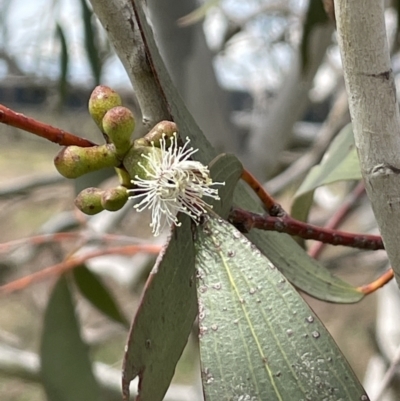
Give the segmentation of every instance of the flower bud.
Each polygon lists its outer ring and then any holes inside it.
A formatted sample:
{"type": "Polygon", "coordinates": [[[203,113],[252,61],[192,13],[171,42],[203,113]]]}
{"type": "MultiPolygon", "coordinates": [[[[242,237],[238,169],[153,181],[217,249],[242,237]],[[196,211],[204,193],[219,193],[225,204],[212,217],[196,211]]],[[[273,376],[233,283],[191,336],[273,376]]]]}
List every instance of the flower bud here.
{"type": "Polygon", "coordinates": [[[148,142],[149,146],[153,141],[155,147],[160,147],[160,140],[164,137],[170,138],[174,135],[173,134],[177,132],[177,127],[175,123],[170,121],[165,120],[160,122],[153,127],[150,132],[147,133],[144,137],[148,142]]]}
{"type": "Polygon", "coordinates": [[[123,163],[131,178],[132,179],[148,179],[148,175],[153,173],[153,169],[149,161],[148,156],[152,156],[154,160],[154,158],[159,158],[161,164],[162,158],[162,153],[160,149],[153,147],[144,146],[142,147],[132,147],[124,158],[123,163]]]}
{"type": "Polygon", "coordinates": [[[103,191],[98,188],[86,188],[78,194],[74,202],[76,207],[84,213],[88,215],[93,215],[101,212],[104,208],[101,203],[101,200],[103,191]]]}
{"type": "Polygon", "coordinates": [[[102,126],[104,132],[114,144],[118,155],[123,156],[127,153],[131,145],[131,136],[135,126],[134,116],[130,110],[121,106],[117,106],[107,111],[102,120],[102,126]]]}
{"type": "Polygon", "coordinates": [[[121,99],[117,92],[110,88],[106,86],[97,86],[93,91],[90,97],[88,106],[89,112],[93,119],[103,133],[102,121],[105,114],[111,109],[122,104],[121,99]]]}
{"type": "Polygon", "coordinates": [[[94,171],[107,167],[116,167],[121,164],[116,154],[115,148],[113,144],[105,144],[105,145],[82,148],[77,146],[69,146],[62,149],[57,155],[54,160],[55,167],[59,172],[62,175],[67,178],[76,178],[88,173],[94,171]]]}
{"type": "Polygon", "coordinates": [[[124,206],[128,199],[128,193],[126,188],[121,186],[117,186],[119,187],[109,189],[104,191],[103,192],[101,198],[101,203],[105,210],[116,211],[120,209],[124,206]]]}

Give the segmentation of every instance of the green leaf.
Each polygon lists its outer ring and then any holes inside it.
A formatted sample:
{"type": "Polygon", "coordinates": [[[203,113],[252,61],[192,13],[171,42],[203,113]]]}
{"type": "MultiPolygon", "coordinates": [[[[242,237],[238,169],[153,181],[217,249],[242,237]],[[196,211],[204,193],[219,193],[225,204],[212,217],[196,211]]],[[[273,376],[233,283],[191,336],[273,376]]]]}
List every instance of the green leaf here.
{"type": "Polygon", "coordinates": [[[91,365],[88,355],[88,349],[81,339],[79,324],[74,311],[74,305],[66,278],[62,276],[56,284],[50,296],[44,318],[44,322],[40,348],[42,381],[48,399],[54,401],[97,401],[101,400],[99,387],[92,372],[91,365]]]}
{"type": "Polygon", "coordinates": [[[308,218],[309,212],[313,203],[314,193],[314,191],[310,191],[295,199],[292,205],[291,210],[291,216],[296,219],[304,222],[308,221],[308,218]]]}
{"type": "Polygon", "coordinates": [[[344,127],[332,142],[319,165],[313,167],[298,190],[295,195],[296,198],[314,190],[321,186],[330,184],[338,181],[351,180],[358,180],[362,178],[357,154],[355,145],[351,123],[344,127]]]}
{"type": "Polygon", "coordinates": [[[307,221],[310,208],[312,204],[314,192],[318,187],[331,184],[335,182],[349,180],[358,180],[362,178],[357,154],[355,146],[351,122],[342,129],[332,142],[326,152],[320,164],[317,165],[312,168],[295,194],[294,201],[292,206],[291,215],[295,218],[303,221],[307,221]]]}
{"type": "Polygon", "coordinates": [[[129,327],[129,323],[111,294],[101,280],[85,266],[81,265],[73,270],[74,279],[82,295],[96,308],[110,319],[127,327],[129,327]]]}
{"type": "MultiPolygon", "coordinates": [[[[193,322],[197,314],[197,303],[195,281],[194,249],[192,237],[192,221],[185,215],[180,215],[182,225],[174,229],[167,245],[163,248],[147,281],[140,305],[132,324],[128,340],[127,349],[124,357],[123,378],[123,391],[125,395],[129,394],[129,383],[139,374],[139,393],[141,401],[155,401],[162,400],[167,390],[174,373],[176,364],[181,356],[191,330],[193,322]]],[[[225,186],[219,188],[220,203],[214,205],[215,210],[226,216],[230,209],[233,190],[242,172],[242,166],[234,155],[221,155],[210,164],[211,175],[214,182],[225,182],[225,186]]]]}
{"type": "Polygon", "coordinates": [[[365,296],[354,287],[335,276],[331,274],[328,270],[315,260],[309,257],[302,247],[295,242],[289,235],[272,232],[267,233],[253,230],[247,236],[268,258],[284,275],[292,284],[306,293],[318,299],[330,302],[339,303],[354,303],[359,301],[365,296]]]}
{"type": "Polygon", "coordinates": [[[68,75],[69,58],[67,42],[62,27],[57,22],[56,27],[56,33],[61,45],[60,62],[60,68],[59,87],[60,103],[62,106],[65,102],[67,94],[68,82],[68,75]]]}
{"type": "Polygon", "coordinates": [[[300,47],[302,59],[302,66],[303,72],[307,69],[308,65],[309,57],[309,45],[311,33],[316,26],[319,25],[328,23],[329,21],[328,17],[323,7],[323,4],[321,0],[310,0],[303,28],[303,35],[300,47]]]}
{"type": "Polygon", "coordinates": [[[259,400],[297,401],[302,400],[369,400],[360,384],[328,332],[296,291],[285,278],[261,252],[230,224],[212,214],[207,222],[197,229],[196,250],[196,265],[198,272],[199,324],[202,373],[206,401],[259,400]]]}
{"type": "MultiPolygon", "coordinates": [[[[305,292],[319,299],[333,302],[350,303],[359,301],[363,296],[351,286],[339,279],[332,276],[330,272],[315,260],[309,257],[305,251],[288,235],[271,232],[253,231],[248,234],[248,238],[277,266],[292,283],[305,292]]],[[[195,158],[206,165],[216,156],[216,152],[204,135],[187,109],[180,96],[173,84],[157,49],[152,32],[142,8],[142,2],[134,0],[133,4],[136,16],[140,23],[141,30],[148,53],[148,59],[157,77],[157,81],[160,86],[160,95],[166,99],[170,111],[174,120],[178,126],[182,137],[189,137],[194,148],[199,149],[195,158]]],[[[260,206],[243,183],[239,182],[236,188],[234,196],[234,204],[244,209],[261,213],[265,212],[260,206]]]]}
{"type": "Polygon", "coordinates": [[[187,26],[192,25],[204,19],[208,11],[212,8],[218,5],[221,1],[222,0],[209,0],[205,2],[200,6],[193,11],[178,20],[179,25],[182,26],[187,26]]]}
{"type": "Polygon", "coordinates": [[[139,374],[139,396],[142,401],[153,401],[162,400],[168,388],[174,373],[176,364],[180,357],[185,346],[197,312],[195,283],[194,252],[190,218],[185,215],[180,218],[182,224],[178,229],[174,229],[166,245],[161,252],[151,272],[146,284],[138,310],[133,320],[128,340],[123,367],[123,394],[128,400],[129,384],[139,374]]]}
{"type": "Polygon", "coordinates": [[[100,50],[97,45],[96,40],[97,32],[96,27],[93,22],[93,14],[92,10],[88,6],[86,0],[81,0],[82,14],[82,19],[84,24],[84,28],[85,48],[89,63],[92,70],[95,85],[99,85],[100,83],[102,69],[102,65],[100,57],[100,50]]]}

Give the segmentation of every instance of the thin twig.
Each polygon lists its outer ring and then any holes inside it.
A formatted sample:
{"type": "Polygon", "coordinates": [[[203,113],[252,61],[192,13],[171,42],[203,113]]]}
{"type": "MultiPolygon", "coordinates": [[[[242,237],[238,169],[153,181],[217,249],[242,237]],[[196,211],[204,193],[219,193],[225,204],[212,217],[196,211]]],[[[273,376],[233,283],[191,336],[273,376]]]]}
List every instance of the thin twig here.
{"type": "Polygon", "coordinates": [[[379,278],[375,280],[371,283],[358,287],[358,290],[367,295],[373,292],[387,284],[390,280],[391,281],[394,276],[393,270],[391,267],[390,269],[383,273],[379,278]]]}
{"type": "Polygon", "coordinates": [[[274,216],[283,216],[287,214],[283,209],[280,204],[278,204],[272,196],[264,189],[260,183],[248,170],[244,169],[241,178],[243,180],[252,188],[268,211],[269,215],[274,216]]]}
{"type": "Polygon", "coordinates": [[[136,238],[129,236],[112,234],[88,232],[89,231],[80,231],[78,232],[60,232],[43,234],[11,241],[0,244],[0,253],[7,252],[18,246],[27,245],[35,246],[52,242],[63,242],[67,240],[71,240],[84,239],[86,243],[96,241],[105,243],[116,242],[135,243],[142,242],[136,238]]]}
{"type": "Polygon", "coordinates": [[[397,349],[388,369],[383,377],[381,381],[380,386],[375,396],[375,400],[380,400],[386,391],[387,391],[390,384],[394,376],[397,372],[397,370],[400,364],[400,345],[397,349]]]}
{"type": "Polygon", "coordinates": [[[69,146],[73,145],[81,147],[91,147],[96,145],[96,144],[84,138],[82,138],[50,125],[43,123],[19,113],[16,112],[0,104],[0,123],[6,124],[26,131],[38,136],[42,137],[50,141],[58,144],[62,146],[69,146]]]}
{"type": "Polygon", "coordinates": [[[67,260],[21,278],[13,281],[0,287],[0,295],[8,294],[23,289],[36,282],[44,280],[55,275],[59,275],[80,265],[90,259],[100,256],[114,254],[132,255],[140,252],[144,252],[158,254],[161,248],[159,245],[142,244],[136,245],[115,247],[103,250],[97,250],[83,254],[85,255],[73,256],[67,260]]]}
{"type": "Polygon", "coordinates": [[[288,215],[280,217],[265,215],[261,215],[243,210],[238,208],[233,208],[229,216],[229,221],[240,229],[247,232],[254,228],[264,230],[275,231],[298,236],[304,239],[311,239],[333,245],[340,245],[362,249],[375,250],[384,248],[382,240],[380,236],[372,235],[365,235],[345,232],[337,230],[328,229],[316,226],[294,219],[288,215]]]}

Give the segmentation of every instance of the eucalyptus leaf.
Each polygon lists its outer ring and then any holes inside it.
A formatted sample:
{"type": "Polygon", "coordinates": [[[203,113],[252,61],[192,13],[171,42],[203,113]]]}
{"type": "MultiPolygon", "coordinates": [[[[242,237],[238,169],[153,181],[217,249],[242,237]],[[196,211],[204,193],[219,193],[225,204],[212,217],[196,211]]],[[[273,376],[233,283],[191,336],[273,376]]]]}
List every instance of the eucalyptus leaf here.
{"type": "MultiPolygon", "coordinates": [[[[128,399],[130,381],[139,374],[139,394],[141,401],[161,401],[167,390],[175,370],[176,365],[184,349],[195,318],[197,314],[197,302],[195,284],[194,250],[191,227],[194,223],[185,215],[180,215],[181,226],[173,229],[168,242],[163,248],[147,281],[140,305],[132,323],[124,358],[123,377],[123,391],[126,399],[128,399]]],[[[221,155],[210,164],[210,171],[214,182],[225,182],[219,189],[220,202],[214,204],[214,209],[226,217],[230,209],[233,191],[242,171],[242,166],[234,155],[221,155]]]]}
{"type": "Polygon", "coordinates": [[[328,23],[328,17],[324,9],[322,0],[310,0],[307,11],[303,28],[303,33],[302,40],[300,46],[301,53],[302,59],[302,66],[303,72],[307,69],[309,60],[309,54],[310,42],[311,34],[315,27],[321,24],[328,23]]]}
{"type": "Polygon", "coordinates": [[[82,295],[96,308],[110,319],[125,326],[130,326],[126,318],[123,314],[120,308],[106,286],[102,283],[101,279],[92,272],[84,265],[82,265],[73,270],[74,279],[82,295]]]}
{"type": "Polygon", "coordinates": [[[85,48],[88,59],[92,72],[95,85],[99,85],[101,76],[102,68],[102,63],[99,54],[101,53],[97,42],[97,31],[96,26],[93,22],[93,12],[88,6],[86,0],[80,0],[82,11],[82,19],[84,26],[84,30],[85,48]]]}
{"type": "Polygon", "coordinates": [[[182,225],[177,229],[173,229],[168,242],[161,251],[146,283],[139,307],[133,320],[124,357],[123,370],[123,389],[124,399],[129,399],[129,384],[135,377],[139,375],[139,384],[138,391],[141,401],[161,401],[166,393],[173,376],[176,365],[183,351],[197,313],[194,262],[194,247],[191,238],[191,219],[185,215],[181,217],[182,225]]]}
{"type": "Polygon", "coordinates": [[[193,11],[186,15],[180,18],[178,22],[180,26],[187,26],[192,25],[201,21],[205,18],[210,9],[211,9],[216,6],[222,1],[220,0],[209,0],[205,2],[200,6],[193,11]]]}
{"type": "Polygon", "coordinates": [[[93,375],[86,345],[81,339],[79,322],[76,317],[71,294],[66,278],[62,276],[56,284],[52,292],[46,309],[40,348],[42,382],[48,399],[54,401],[101,401],[100,389],[93,375]]]}
{"type": "Polygon", "coordinates": [[[68,80],[69,56],[67,41],[65,36],[64,31],[61,25],[57,23],[56,26],[56,33],[60,43],[61,48],[59,65],[60,65],[59,89],[60,103],[61,106],[64,105],[67,96],[68,80]]]}
{"type": "Polygon", "coordinates": [[[354,139],[351,123],[343,128],[331,143],[324,156],[320,164],[313,167],[310,171],[295,195],[295,199],[312,191],[321,186],[330,184],[338,181],[351,180],[358,180],[362,178],[357,154],[354,139]]]}
{"type": "Polygon", "coordinates": [[[199,329],[203,385],[206,401],[257,400],[263,401],[350,400],[369,400],[362,387],[330,335],[302,298],[273,264],[245,237],[231,225],[215,215],[210,215],[205,224],[197,228],[196,245],[196,266],[198,273],[199,329]]]}
{"type": "Polygon", "coordinates": [[[349,180],[358,180],[362,178],[357,154],[354,139],[351,122],[342,129],[332,142],[326,152],[320,164],[317,165],[312,168],[295,194],[291,214],[295,218],[304,221],[308,220],[308,214],[312,204],[314,191],[321,186],[328,185],[335,182],[349,180]]]}

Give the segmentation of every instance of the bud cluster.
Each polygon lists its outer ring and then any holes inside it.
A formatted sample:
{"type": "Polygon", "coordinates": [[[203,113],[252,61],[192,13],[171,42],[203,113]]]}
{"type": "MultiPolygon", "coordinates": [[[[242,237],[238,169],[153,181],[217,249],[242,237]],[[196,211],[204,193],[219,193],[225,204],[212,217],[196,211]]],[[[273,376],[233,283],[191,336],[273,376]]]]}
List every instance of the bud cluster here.
{"type": "Polygon", "coordinates": [[[210,187],[216,184],[223,185],[223,183],[213,183],[210,177],[208,168],[200,163],[190,158],[198,151],[189,146],[190,141],[187,137],[183,144],[178,136],[176,124],[169,121],[161,121],[143,137],[133,141],[131,137],[135,127],[135,119],[130,110],[122,106],[121,97],[113,90],[104,86],[98,86],[93,91],[89,101],[89,112],[105,138],[106,144],[88,147],[69,146],[61,150],[54,160],[57,170],[66,178],[76,178],[93,171],[108,167],[114,167],[121,183],[115,188],[105,190],[98,188],[87,188],[80,192],[75,201],[75,205],[83,212],[90,215],[96,214],[104,210],[115,211],[121,209],[130,197],[141,201],[134,207],[139,211],[149,208],[152,213],[151,225],[154,235],[158,235],[163,228],[172,224],[180,226],[176,215],[180,212],[187,214],[198,224],[202,215],[207,213],[208,204],[203,200],[203,196],[219,199],[217,190],[210,187]]]}

